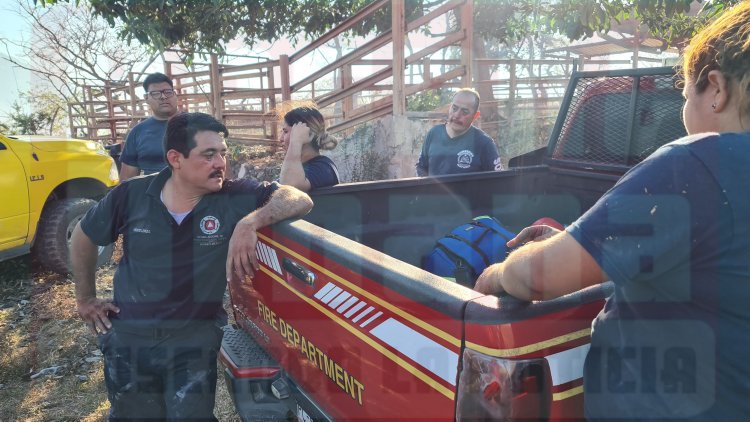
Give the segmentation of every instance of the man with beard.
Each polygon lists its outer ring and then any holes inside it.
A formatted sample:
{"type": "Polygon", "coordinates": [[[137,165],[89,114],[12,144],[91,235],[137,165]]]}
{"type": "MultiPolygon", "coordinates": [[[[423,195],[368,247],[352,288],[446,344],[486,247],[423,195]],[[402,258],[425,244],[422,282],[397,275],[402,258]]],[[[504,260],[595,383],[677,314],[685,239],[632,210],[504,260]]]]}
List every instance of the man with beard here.
{"type": "Polygon", "coordinates": [[[177,96],[172,80],[168,76],[157,72],[147,76],[143,83],[146,101],[152,111],[152,116],[139,123],[128,133],[124,149],[120,158],[121,162],[120,180],[123,181],[141,174],[149,174],[156,173],[168,165],[164,160],[163,141],[168,119],[178,113],[177,96]]]}
{"type": "Polygon", "coordinates": [[[228,277],[251,277],[259,268],[256,256],[257,230],[284,219],[303,215],[311,209],[313,203],[306,194],[292,187],[247,179],[225,181],[227,145],[224,140],[229,133],[224,125],[209,115],[201,113],[183,113],[169,119],[164,140],[165,158],[169,166],[156,174],[132,179],[120,184],[87,213],[74,230],[71,249],[78,312],[97,338],[104,357],[104,371],[110,404],[110,419],[188,419],[215,420],[213,414],[217,373],[216,359],[227,318],[222,303],[228,277]],[[114,277],[113,301],[96,298],[95,267],[97,246],[112,243],[121,233],[123,237],[123,254],[114,277]]]}
{"type": "Polygon", "coordinates": [[[416,165],[417,176],[432,176],[483,171],[502,170],[502,165],[495,142],[485,133],[471,124],[481,115],[478,110],[480,99],[479,94],[471,89],[465,88],[458,91],[454,96],[448,112],[447,122],[433,127],[426,136],[419,159],[416,165]]]}

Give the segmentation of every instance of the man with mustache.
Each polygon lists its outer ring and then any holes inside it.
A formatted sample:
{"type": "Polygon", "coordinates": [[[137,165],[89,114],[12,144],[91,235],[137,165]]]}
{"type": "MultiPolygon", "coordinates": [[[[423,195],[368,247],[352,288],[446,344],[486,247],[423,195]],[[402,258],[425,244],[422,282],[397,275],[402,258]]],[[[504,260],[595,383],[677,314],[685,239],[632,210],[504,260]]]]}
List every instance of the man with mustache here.
{"type": "Polygon", "coordinates": [[[121,163],[120,176],[121,181],[143,174],[150,174],[155,173],[166,167],[162,145],[168,119],[178,113],[177,94],[173,87],[173,82],[167,75],[157,72],[147,76],[143,83],[143,88],[145,92],[145,98],[153,115],[135,126],[128,133],[123,151],[120,158],[121,163]]]}
{"type": "Polygon", "coordinates": [[[222,305],[228,277],[252,277],[259,267],[256,257],[257,230],[284,219],[303,215],[311,209],[312,201],[306,194],[292,187],[246,179],[226,181],[225,176],[228,131],[222,123],[205,113],[181,113],[168,120],[164,142],[165,157],[168,167],[156,174],[132,179],[120,184],[87,213],[74,230],[71,249],[78,312],[97,338],[104,357],[104,371],[110,404],[110,419],[188,419],[215,420],[213,413],[217,370],[216,360],[227,316],[222,305]],[[96,246],[112,243],[121,233],[123,237],[123,254],[114,277],[113,300],[97,299],[95,280],[96,246]]]}
{"type": "Polygon", "coordinates": [[[471,89],[465,88],[459,90],[454,96],[448,112],[448,118],[445,124],[436,125],[428,133],[425,139],[420,156],[416,165],[416,172],[419,177],[484,171],[503,170],[502,164],[494,141],[484,132],[472,125],[475,120],[481,115],[478,110],[480,99],[479,94],[471,89]]]}

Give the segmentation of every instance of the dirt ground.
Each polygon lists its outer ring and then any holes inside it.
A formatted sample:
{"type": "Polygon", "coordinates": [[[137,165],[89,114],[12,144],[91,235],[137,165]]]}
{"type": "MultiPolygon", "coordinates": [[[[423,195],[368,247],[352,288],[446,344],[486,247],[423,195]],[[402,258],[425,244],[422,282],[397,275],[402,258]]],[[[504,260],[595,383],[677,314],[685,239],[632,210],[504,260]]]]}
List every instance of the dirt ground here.
{"type": "MultiPolygon", "coordinates": [[[[28,256],[0,263],[0,351],[0,422],[20,420],[27,421],[58,421],[63,420],[106,421],[109,405],[103,380],[102,360],[94,335],[89,332],[77,315],[75,308],[74,286],[71,279],[52,273],[38,270],[38,265],[28,256]]],[[[215,414],[220,421],[239,421],[223,379],[219,377],[215,414]]],[[[97,272],[97,294],[101,297],[111,296],[112,288],[113,267],[107,266],[97,272]]]]}

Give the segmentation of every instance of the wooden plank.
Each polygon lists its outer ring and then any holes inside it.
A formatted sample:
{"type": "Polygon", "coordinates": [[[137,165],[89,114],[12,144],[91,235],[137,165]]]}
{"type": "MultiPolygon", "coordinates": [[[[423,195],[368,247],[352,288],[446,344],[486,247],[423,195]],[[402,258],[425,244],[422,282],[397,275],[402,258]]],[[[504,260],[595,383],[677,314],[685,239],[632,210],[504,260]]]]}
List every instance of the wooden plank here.
{"type": "Polygon", "coordinates": [[[460,13],[460,19],[462,31],[465,35],[461,43],[461,62],[466,72],[462,80],[463,87],[470,88],[472,87],[472,80],[474,79],[473,64],[473,9],[474,11],[473,0],[467,0],[460,13]]]}
{"type": "Polygon", "coordinates": [[[293,54],[288,59],[291,64],[311,52],[324,45],[333,38],[357,25],[365,18],[386,5],[391,0],[378,0],[380,1],[375,1],[366,6],[354,15],[342,22],[334,28],[323,35],[314,41],[293,54]]]}
{"type": "Polygon", "coordinates": [[[222,81],[239,80],[257,78],[262,78],[266,76],[266,72],[245,73],[233,75],[228,75],[223,69],[222,74],[222,81]]]}
{"type": "Polygon", "coordinates": [[[258,98],[262,98],[272,96],[281,93],[281,89],[260,89],[244,88],[241,88],[230,91],[226,91],[220,94],[227,99],[258,98]]]}
{"type": "MultiPolygon", "coordinates": [[[[252,64],[242,65],[233,66],[225,69],[225,73],[229,74],[239,72],[250,70],[265,69],[265,68],[274,67],[279,65],[279,60],[270,60],[252,64]]],[[[227,66],[226,64],[222,66],[227,66]]]]}
{"type": "Polygon", "coordinates": [[[282,101],[287,101],[291,100],[291,91],[290,80],[289,67],[290,61],[288,56],[284,54],[280,56],[280,65],[281,85],[282,101]]]}
{"type": "Polygon", "coordinates": [[[392,8],[392,17],[393,63],[392,67],[393,81],[393,112],[394,116],[403,116],[406,111],[406,96],[404,87],[405,83],[405,42],[406,38],[405,7],[405,0],[392,0],[391,4],[392,8]]]}
{"type": "MultiPolygon", "coordinates": [[[[421,59],[434,53],[444,48],[455,44],[467,38],[463,31],[455,31],[441,40],[409,56],[405,61],[407,65],[413,64],[421,59]]],[[[457,65],[463,65],[459,62],[456,62],[457,65]]]]}
{"type": "Polygon", "coordinates": [[[406,88],[406,95],[412,95],[423,90],[435,88],[442,85],[448,81],[465,75],[465,69],[461,68],[455,68],[450,71],[445,73],[434,77],[428,81],[423,82],[425,83],[410,86],[406,88]]]}
{"type": "Polygon", "coordinates": [[[433,10],[427,14],[420,17],[411,22],[407,26],[407,32],[410,32],[429,22],[433,20],[439,16],[458,7],[463,4],[467,0],[453,0],[443,4],[437,8],[433,10]]]}
{"type": "MultiPolygon", "coordinates": [[[[374,39],[359,47],[355,50],[345,55],[341,58],[325,66],[319,70],[305,78],[293,84],[291,90],[294,92],[318,79],[322,76],[327,74],[340,67],[345,66],[389,43],[391,40],[391,31],[388,30],[374,39]]],[[[390,60],[385,62],[389,65],[393,64],[390,60]]]]}
{"type": "Polygon", "coordinates": [[[346,130],[355,126],[382,116],[390,114],[392,110],[391,104],[384,105],[384,107],[359,116],[350,120],[348,120],[340,124],[333,125],[329,127],[328,132],[333,133],[337,133],[346,130]]]}
{"type": "Polygon", "coordinates": [[[332,93],[320,98],[316,99],[319,106],[324,107],[329,105],[343,98],[359,91],[363,88],[369,87],[380,81],[389,77],[392,75],[392,68],[387,68],[379,71],[370,76],[355,83],[350,87],[346,89],[332,92],[332,93]]]}

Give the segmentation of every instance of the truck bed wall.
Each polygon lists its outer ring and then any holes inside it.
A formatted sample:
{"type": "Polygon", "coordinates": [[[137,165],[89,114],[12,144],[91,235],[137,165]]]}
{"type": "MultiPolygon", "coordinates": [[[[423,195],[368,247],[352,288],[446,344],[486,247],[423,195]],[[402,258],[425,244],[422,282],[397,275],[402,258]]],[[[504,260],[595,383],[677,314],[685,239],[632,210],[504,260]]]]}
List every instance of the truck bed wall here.
{"type": "Polygon", "coordinates": [[[416,266],[420,266],[422,257],[431,251],[436,241],[456,226],[462,224],[479,215],[493,215],[512,231],[516,232],[542,217],[550,217],[568,225],[594,204],[601,195],[615,183],[617,176],[587,172],[553,169],[546,166],[535,166],[505,171],[421,179],[407,179],[394,181],[348,184],[322,191],[314,195],[315,208],[304,220],[416,266]]]}

